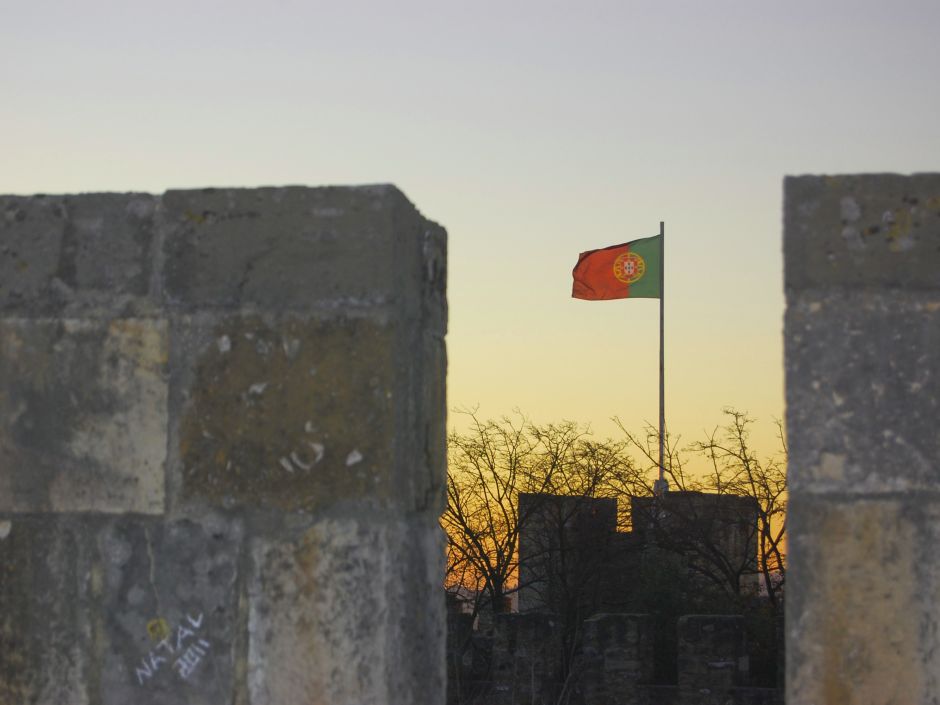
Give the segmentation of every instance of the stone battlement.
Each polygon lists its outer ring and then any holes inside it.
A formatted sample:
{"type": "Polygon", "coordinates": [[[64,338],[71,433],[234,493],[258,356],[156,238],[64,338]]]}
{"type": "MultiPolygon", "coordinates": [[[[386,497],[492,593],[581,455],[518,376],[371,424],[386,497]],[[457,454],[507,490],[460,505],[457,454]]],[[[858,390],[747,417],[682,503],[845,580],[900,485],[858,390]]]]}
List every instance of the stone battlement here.
{"type": "Polygon", "coordinates": [[[439,703],[444,696],[443,548],[437,518],[442,510],[445,472],[445,232],[418,212],[395,186],[354,188],[211,189],[148,194],[0,197],[0,702],[83,705],[235,702],[249,705],[439,703]]]}
{"type": "Polygon", "coordinates": [[[451,619],[449,662],[451,680],[463,687],[450,689],[449,702],[499,705],[519,702],[554,703],[561,701],[576,705],[727,705],[776,705],[782,702],[783,689],[751,687],[743,617],[727,615],[686,615],[678,621],[678,681],[672,685],[659,685],[654,682],[654,620],[647,614],[596,614],[583,623],[583,637],[570,670],[572,675],[564,682],[559,675],[559,665],[565,657],[561,621],[553,615],[530,613],[496,615],[491,633],[469,651],[470,657],[465,659],[459,648],[467,641],[470,622],[451,619]]]}

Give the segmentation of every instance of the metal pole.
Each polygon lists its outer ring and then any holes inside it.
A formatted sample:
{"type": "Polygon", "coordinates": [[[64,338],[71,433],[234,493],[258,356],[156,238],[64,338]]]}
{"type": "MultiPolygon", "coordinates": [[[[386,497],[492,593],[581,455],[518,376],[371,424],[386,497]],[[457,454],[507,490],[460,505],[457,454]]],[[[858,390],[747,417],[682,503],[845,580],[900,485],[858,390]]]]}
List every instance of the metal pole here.
{"type": "Polygon", "coordinates": [[[664,378],[664,222],[660,221],[660,252],[659,263],[660,269],[659,273],[660,277],[660,301],[659,318],[660,330],[659,363],[659,484],[662,490],[666,489],[664,474],[664,443],[665,421],[664,378]]]}

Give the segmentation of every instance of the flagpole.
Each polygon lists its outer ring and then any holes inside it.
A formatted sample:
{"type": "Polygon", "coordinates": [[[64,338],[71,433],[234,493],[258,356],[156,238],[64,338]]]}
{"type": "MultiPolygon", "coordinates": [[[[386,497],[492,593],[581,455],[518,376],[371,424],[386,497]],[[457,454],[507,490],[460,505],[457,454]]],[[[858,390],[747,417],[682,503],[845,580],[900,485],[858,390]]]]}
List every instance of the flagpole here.
{"type": "Polygon", "coordinates": [[[660,295],[659,322],[660,326],[659,351],[659,484],[660,492],[665,492],[667,486],[664,477],[664,443],[665,421],[664,378],[664,222],[660,221],[660,248],[659,267],[660,295]]]}

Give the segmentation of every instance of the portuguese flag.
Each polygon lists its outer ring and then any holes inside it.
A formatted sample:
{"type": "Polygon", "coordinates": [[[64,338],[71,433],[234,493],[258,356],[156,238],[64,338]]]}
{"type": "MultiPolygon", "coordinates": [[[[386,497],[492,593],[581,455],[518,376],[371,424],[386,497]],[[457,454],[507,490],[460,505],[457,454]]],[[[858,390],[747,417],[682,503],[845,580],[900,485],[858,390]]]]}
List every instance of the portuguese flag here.
{"type": "Polygon", "coordinates": [[[604,248],[581,253],[573,271],[573,284],[572,297],[587,300],[607,300],[629,298],[661,298],[662,235],[658,235],[604,248]]]}

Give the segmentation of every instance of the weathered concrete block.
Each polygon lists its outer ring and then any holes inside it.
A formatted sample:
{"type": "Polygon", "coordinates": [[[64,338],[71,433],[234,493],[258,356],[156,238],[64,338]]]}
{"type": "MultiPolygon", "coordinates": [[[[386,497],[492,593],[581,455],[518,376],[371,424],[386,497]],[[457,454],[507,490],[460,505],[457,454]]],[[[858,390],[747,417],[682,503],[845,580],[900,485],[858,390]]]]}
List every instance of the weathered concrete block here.
{"type": "MultiPolygon", "coordinates": [[[[353,500],[418,509],[439,508],[444,467],[441,434],[444,416],[427,408],[416,413],[408,362],[403,365],[398,328],[373,318],[321,319],[317,318],[238,316],[185,318],[174,327],[173,386],[174,434],[178,434],[174,479],[182,500],[231,507],[319,510],[338,502],[353,500]],[[426,424],[416,429],[415,418],[422,418],[426,424]]],[[[442,407],[443,365],[434,370],[423,369],[425,403],[442,407]]]]}
{"type": "Polygon", "coordinates": [[[940,533],[940,504],[931,499],[859,499],[804,496],[791,504],[790,563],[788,578],[800,587],[788,594],[787,702],[851,705],[882,703],[911,704],[929,702],[937,690],[940,668],[940,643],[935,626],[940,620],[940,609],[934,600],[940,586],[940,572],[936,560],[936,548],[940,533]]]}
{"type": "Polygon", "coordinates": [[[890,174],[788,177],[784,182],[785,196],[784,214],[786,237],[784,244],[785,284],[788,290],[835,286],[881,286],[911,289],[939,289],[940,283],[940,174],[920,174],[909,176],[890,174]]]}
{"type": "Polygon", "coordinates": [[[72,320],[0,320],[0,383],[5,391],[0,397],[0,511],[85,511],[159,513],[163,511],[167,427],[166,402],[167,326],[160,320],[120,319],[109,321],[72,320]]]}
{"type": "Polygon", "coordinates": [[[246,622],[238,619],[236,583],[241,525],[209,515],[197,523],[189,520],[166,523],[157,518],[108,518],[97,516],[14,515],[0,523],[0,703],[119,705],[132,702],[144,705],[199,704],[232,701],[235,643],[246,622]]]}
{"type": "Polygon", "coordinates": [[[908,291],[841,291],[792,294],[786,317],[787,414],[790,431],[790,490],[813,492],[833,491],[861,493],[940,489],[940,437],[935,420],[940,416],[940,370],[937,365],[940,348],[940,292],[930,296],[908,291]]]}
{"type": "Polygon", "coordinates": [[[417,525],[399,521],[373,521],[346,518],[320,520],[293,542],[253,541],[254,572],[249,589],[250,608],[248,681],[251,705],[306,703],[313,705],[382,705],[388,703],[440,703],[444,701],[444,602],[440,587],[443,556],[442,531],[432,522],[417,525]],[[428,562],[428,556],[441,555],[440,563],[428,562]]]}
{"type": "Polygon", "coordinates": [[[165,245],[167,300],[184,308],[224,308],[253,307],[265,310],[338,312],[391,305],[397,314],[419,315],[421,289],[414,284],[430,274],[422,271],[425,264],[425,240],[443,239],[440,227],[424,219],[401,192],[393,186],[381,185],[355,188],[318,188],[210,189],[194,191],[168,191],[163,197],[167,226],[165,245]]]}
{"type": "Polygon", "coordinates": [[[149,315],[156,303],[150,297],[151,278],[154,273],[151,254],[158,198],[147,194],[84,194],[80,196],[1,197],[0,205],[0,311],[19,316],[60,314],[70,316],[119,315],[125,317],[149,315]]]}
{"type": "Polygon", "coordinates": [[[935,425],[940,393],[940,174],[799,178],[786,180],[785,243],[787,296],[786,353],[790,490],[786,633],[787,702],[827,705],[935,702],[940,695],[936,596],[940,571],[936,548],[940,532],[940,508],[935,500],[940,478],[940,438],[935,425]]]}
{"type": "Polygon", "coordinates": [[[83,542],[81,525],[64,519],[44,516],[18,516],[11,519],[0,517],[0,703],[47,705],[88,705],[92,704],[94,662],[96,655],[93,645],[91,567],[93,560],[83,542]]]}
{"type": "Polygon", "coordinates": [[[52,284],[58,269],[66,223],[66,214],[63,197],[23,197],[5,196],[0,201],[0,283],[0,307],[4,312],[15,311],[37,307],[41,311],[48,311],[55,303],[47,299],[55,293],[52,284]]]}
{"type": "Polygon", "coordinates": [[[100,705],[296,705],[300,703],[442,703],[445,676],[442,532],[437,522],[445,487],[445,235],[392,186],[356,188],[176,191],[157,197],[138,194],[0,198],[0,703],[100,705]]]}
{"type": "Polygon", "coordinates": [[[101,567],[95,645],[102,665],[100,702],[104,705],[138,704],[143,705],[222,703],[232,702],[235,685],[235,654],[240,632],[246,625],[239,619],[236,586],[242,529],[239,523],[210,515],[198,521],[184,520],[170,522],[123,519],[110,521],[97,532],[96,545],[101,567]]]}

